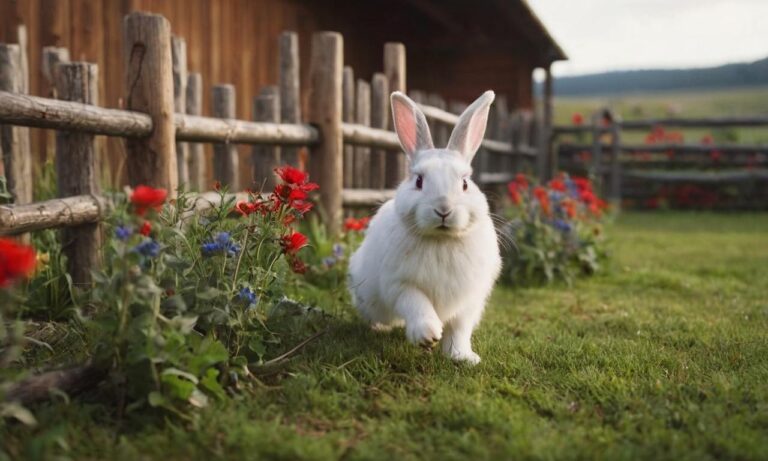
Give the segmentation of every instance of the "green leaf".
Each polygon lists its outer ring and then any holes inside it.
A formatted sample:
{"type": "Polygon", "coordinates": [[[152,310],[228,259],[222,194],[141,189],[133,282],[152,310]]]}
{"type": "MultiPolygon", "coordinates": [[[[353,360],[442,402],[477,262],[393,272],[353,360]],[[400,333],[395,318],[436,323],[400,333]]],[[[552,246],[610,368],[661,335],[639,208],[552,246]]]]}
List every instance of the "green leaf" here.
{"type": "Polygon", "coordinates": [[[165,387],[170,395],[182,400],[187,400],[192,394],[196,387],[195,383],[181,378],[174,374],[168,374],[161,377],[162,382],[166,385],[165,387]]]}
{"type": "Polygon", "coordinates": [[[225,399],[226,395],[225,391],[221,385],[218,381],[219,371],[215,368],[209,368],[206,372],[204,377],[201,380],[201,385],[215,396],[221,400],[225,399]]]}
{"type": "Polygon", "coordinates": [[[223,291],[213,287],[209,287],[205,289],[196,293],[196,297],[201,300],[208,301],[214,300],[214,299],[223,295],[223,291]]]}
{"type": "Polygon", "coordinates": [[[171,376],[176,376],[185,378],[195,384],[198,384],[198,378],[192,374],[188,372],[183,371],[176,368],[166,368],[161,374],[164,380],[166,376],[173,375],[171,376]]]}
{"type": "Polygon", "coordinates": [[[148,401],[151,407],[160,407],[164,406],[167,402],[165,398],[161,393],[156,391],[151,391],[148,396],[148,401]]]}

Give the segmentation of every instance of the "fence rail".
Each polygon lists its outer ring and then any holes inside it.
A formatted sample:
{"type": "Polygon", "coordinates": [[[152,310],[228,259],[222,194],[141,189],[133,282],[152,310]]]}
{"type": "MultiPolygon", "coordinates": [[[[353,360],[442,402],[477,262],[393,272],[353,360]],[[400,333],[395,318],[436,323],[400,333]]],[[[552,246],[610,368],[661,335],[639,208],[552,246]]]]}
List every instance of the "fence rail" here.
{"type": "Polygon", "coordinates": [[[670,185],[698,184],[710,186],[727,184],[742,185],[753,196],[755,203],[760,202],[759,196],[768,192],[768,145],[753,145],[705,142],[696,143],[684,142],[656,142],[641,144],[626,144],[621,141],[621,132],[681,128],[768,127],[768,117],[762,116],[741,117],[675,118],[652,119],[625,121],[608,110],[604,109],[595,113],[591,124],[571,126],[554,126],[551,133],[550,149],[554,149],[550,175],[559,169],[584,172],[591,175],[601,184],[608,184],[608,196],[615,201],[635,198],[635,194],[647,194],[649,187],[636,187],[638,181],[670,185]],[[579,142],[563,141],[562,136],[579,135],[579,142]],[[623,191],[625,180],[633,181],[632,185],[623,191]],[[585,135],[591,137],[591,143],[584,142],[585,135]]]}

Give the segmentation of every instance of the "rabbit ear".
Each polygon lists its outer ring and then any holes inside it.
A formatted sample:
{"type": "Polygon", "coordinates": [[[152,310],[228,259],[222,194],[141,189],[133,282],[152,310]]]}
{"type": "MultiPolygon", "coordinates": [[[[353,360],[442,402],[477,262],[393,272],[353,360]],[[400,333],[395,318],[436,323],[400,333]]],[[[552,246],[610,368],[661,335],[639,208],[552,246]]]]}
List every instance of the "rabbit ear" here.
{"type": "Polygon", "coordinates": [[[391,96],[391,103],[395,130],[398,136],[401,146],[410,159],[419,151],[434,148],[433,142],[425,116],[415,103],[403,93],[399,92],[393,92],[391,96]]]}
{"type": "Polygon", "coordinates": [[[489,112],[490,105],[494,101],[495,95],[493,91],[486,91],[463,112],[458,121],[450,137],[447,149],[457,151],[465,157],[468,163],[470,163],[482,143],[486,128],[489,112]]]}

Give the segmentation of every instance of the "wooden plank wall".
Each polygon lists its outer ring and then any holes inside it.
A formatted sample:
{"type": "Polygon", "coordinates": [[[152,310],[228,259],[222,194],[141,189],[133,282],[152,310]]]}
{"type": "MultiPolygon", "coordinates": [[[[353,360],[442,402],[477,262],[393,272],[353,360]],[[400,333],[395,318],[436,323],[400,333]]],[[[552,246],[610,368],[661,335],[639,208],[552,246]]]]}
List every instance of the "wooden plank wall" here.
{"type": "MultiPolygon", "coordinates": [[[[0,42],[16,43],[16,25],[26,24],[29,36],[30,94],[48,96],[53,91],[41,72],[41,56],[43,46],[68,47],[72,60],[82,60],[99,64],[99,101],[103,107],[122,107],[124,84],[122,56],[122,19],[128,12],[139,10],[160,13],[170,20],[173,33],[184,38],[188,46],[188,67],[191,72],[201,72],[203,77],[203,114],[211,114],[211,86],[218,83],[231,83],[237,87],[237,118],[251,119],[252,100],[263,86],[277,83],[278,35],[285,29],[299,32],[303,77],[308,69],[309,39],[315,28],[312,16],[301,2],[274,0],[0,0],[0,42]]],[[[120,141],[102,142],[103,158],[108,159],[105,168],[114,172],[123,169],[124,150],[120,141]]],[[[32,150],[38,154],[38,165],[53,154],[52,138],[41,130],[34,130],[32,150]]],[[[243,168],[242,185],[249,184],[249,172],[243,168]]],[[[242,161],[246,164],[250,149],[241,148],[242,161]]],[[[110,186],[118,186],[124,179],[122,173],[119,180],[112,180],[110,186]]],[[[212,169],[208,164],[209,177],[212,169]]]]}

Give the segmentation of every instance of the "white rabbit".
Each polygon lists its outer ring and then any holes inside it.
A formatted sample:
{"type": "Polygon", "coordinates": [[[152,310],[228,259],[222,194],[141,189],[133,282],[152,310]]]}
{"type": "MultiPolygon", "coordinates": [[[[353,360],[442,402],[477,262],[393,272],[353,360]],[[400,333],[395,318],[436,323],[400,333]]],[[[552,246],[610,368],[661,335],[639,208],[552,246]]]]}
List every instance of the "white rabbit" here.
{"type": "Polygon", "coordinates": [[[411,99],[397,91],[391,97],[394,125],[401,145],[409,160],[409,175],[397,188],[395,198],[385,203],[372,219],[361,247],[351,257],[349,273],[350,290],[358,311],[376,329],[386,330],[404,323],[407,339],[414,344],[431,345],[440,340],[443,352],[454,360],[476,364],[481,360],[471,347],[471,335],[481,318],[486,301],[500,272],[501,262],[496,233],[485,196],[471,178],[471,162],[484,137],[490,106],[496,95],[488,90],[464,111],[452,133],[447,148],[438,150],[434,146],[424,114],[411,99]]]}

